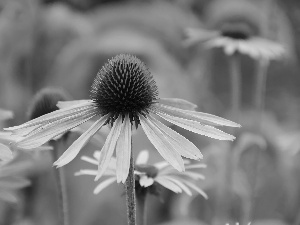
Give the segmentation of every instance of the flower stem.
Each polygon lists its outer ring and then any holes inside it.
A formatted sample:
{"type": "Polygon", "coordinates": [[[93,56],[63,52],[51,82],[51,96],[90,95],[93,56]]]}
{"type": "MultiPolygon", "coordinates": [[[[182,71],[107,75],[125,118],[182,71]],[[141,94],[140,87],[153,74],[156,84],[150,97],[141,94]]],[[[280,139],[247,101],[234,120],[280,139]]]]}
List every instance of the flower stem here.
{"type": "MultiPolygon", "coordinates": [[[[60,222],[59,224],[65,225],[69,225],[69,218],[68,211],[69,213],[68,205],[67,190],[65,176],[63,168],[57,168],[59,169],[54,168],[55,177],[57,182],[58,193],[59,209],[59,214],[60,222]]],[[[59,145],[62,140],[57,140],[59,141],[51,141],[50,143],[53,147],[52,153],[53,157],[53,161],[57,160],[59,156],[59,145]]]]}
{"type": "Polygon", "coordinates": [[[229,61],[230,65],[231,91],[231,108],[232,118],[237,122],[239,121],[240,111],[241,91],[241,87],[240,60],[240,56],[236,53],[229,58],[230,62],[229,61]]]}
{"type": "Polygon", "coordinates": [[[255,101],[255,107],[259,118],[256,118],[258,128],[260,129],[261,128],[262,116],[264,109],[265,101],[266,87],[267,75],[267,71],[269,63],[267,60],[262,60],[258,62],[258,69],[257,73],[256,82],[255,101]]]}
{"type": "Polygon", "coordinates": [[[141,189],[143,190],[139,193],[136,193],[137,203],[138,208],[137,209],[139,217],[139,225],[147,225],[147,206],[146,204],[148,193],[147,189],[141,189]]]}
{"type": "Polygon", "coordinates": [[[134,167],[133,156],[131,153],[130,164],[129,173],[127,179],[125,183],[126,194],[127,212],[128,221],[128,225],[136,225],[136,207],[135,190],[135,186],[134,167]]]}

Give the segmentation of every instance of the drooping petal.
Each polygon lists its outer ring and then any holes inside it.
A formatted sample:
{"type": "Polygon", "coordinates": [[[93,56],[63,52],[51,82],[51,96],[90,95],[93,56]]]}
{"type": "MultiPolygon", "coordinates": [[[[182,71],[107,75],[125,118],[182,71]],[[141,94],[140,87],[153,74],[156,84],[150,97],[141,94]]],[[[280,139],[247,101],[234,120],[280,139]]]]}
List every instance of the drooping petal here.
{"type": "MultiPolygon", "coordinates": [[[[116,158],[112,156],[109,164],[108,169],[114,170],[115,172],[116,168],[116,158]]],[[[94,157],[97,161],[97,165],[99,164],[100,158],[103,156],[100,156],[104,153],[100,150],[99,151],[95,151],[93,155],[94,157]]]]}
{"type": "Polygon", "coordinates": [[[101,153],[98,166],[98,174],[95,179],[96,180],[98,180],[103,174],[109,165],[115,148],[117,143],[117,141],[120,135],[121,130],[124,124],[122,123],[122,119],[120,115],[117,120],[115,120],[114,124],[109,134],[103,147],[101,151],[101,153]]]}
{"type": "Polygon", "coordinates": [[[98,161],[97,160],[86,156],[82,156],[81,159],[82,160],[90,163],[96,165],[98,165],[98,161]]]}
{"type": "Polygon", "coordinates": [[[93,170],[83,169],[85,170],[81,170],[75,173],[74,175],[76,176],[85,175],[89,175],[96,176],[97,174],[97,170],[93,170]]]}
{"type": "Polygon", "coordinates": [[[110,177],[112,178],[109,178],[100,183],[100,184],[95,188],[93,193],[95,194],[99,194],[100,192],[111,184],[116,181],[116,178],[114,177],[110,177]]]}
{"type": "Polygon", "coordinates": [[[89,103],[87,102],[92,103],[93,101],[91,100],[74,100],[70,101],[57,101],[59,102],[55,105],[60,109],[72,107],[79,105],[89,103]]]}
{"type": "Polygon", "coordinates": [[[5,130],[14,132],[19,132],[18,135],[24,135],[21,133],[23,129],[28,128],[28,127],[46,125],[53,122],[61,119],[67,117],[77,114],[87,113],[88,112],[92,111],[96,111],[96,106],[92,103],[89,101],[84,102],[86,103],[82,103],[72,107],[70,107],[63,109],[57,110],[39,117],[17,126],[6,128],[3,129],[5,130]]]}
{"type": "Polygon", "coordinates": [[[204,42],[211,39],[219,36],[219,32],[218,31],[208,30],[203,29],[187,28],[185,31],[187,38],[184,42],[184,43],[186,46],[190,46],[196,44],[204,42]]]}
{"type": "Polygon", "coordinates": [[[30,149],[38,147],[44,144],[55,137],[66,132],[71,129],[89,120],[95,116],[94,114],[87,114],[89,115],[84,115],[80,118],[64,120],[64,122],[60,123],[56,123],[56,125],[54,129],[53,125],[48,125],[50,126],[45,125],[46,128],[41,130],[40,132],[34,134],[27,137],[26,137],[20,141],[18,141],[15,145],[20,148],[26,149],[30,149]]]}
{"type": "Polygon", "coordinates": [[[0,159],[4,161],[8,161],[12,159],[13,159],[13,154],[11,150],[7,146],[0,143],[0,159]]]}
{"type": "Polygon", "coordinates": [[[195,180],[199,180],[198,179],[204,180],[205,178],[206,177],[202,174],[195,172],[189,171],[185,171],[185,173],[180,174],[183,176],[187,176],[195,180]]]}
{"type": "Polygon", "coordinates": [[[212,138],[220,140],[229,140],[234,141],[235,137],[220,130],[213,127],[207,125],[203,125],[195,121],[181,118],[168,115],[164,113],[156,112],[157,116],[158,115],[169,122],[192,132],[202,135],[212,138]]]}
{"type": "Polygon", "coordinates": [[[170,106],[176,108],[182,109],[185,110],[189,110],[194,111],[197,107],[197,105],[190,102],[186,100],[175,98],[160,98],[162,99],[158,99],[158,103],[162,104],[163,105],[170,106]]]}
{"type": "Polygon", "coordinates": [[[147,150],[143,150],[138,154],[135,164],[139,165],[143,164],[147,164],[149,157],[149,152],[147,150]]]}
{"type": "Polygon", "coordinates": [[[74,159],[82,148],[83,148],[90,139],[105,123],[107,121],[108,115],[106,115],[102,117],[97,121],[83,134],[72,144],[54,164],[55,166],[60,167],[65,165],[74,159]]]}
{"type": "Polygon", "coordinates": [[[163,134],[167,139],[168,141],[179,154],[187,158],[198,160],[203,158],[203,156],[200,151],[194,144],[184,137],[168,127],[150,115],[148,115],[148,119],[159,129],[160,129],[163,134]]]}
{"type": "Polygon", "coordinates": [[[176,193],[182,193],[182,189],[176,184],[165,178],[161,177],[157,177],[156,176],[155,181],[160,184],[164,187],[176,193]]]}
{"type": "Polygon", "coordinates": [[[196,186],[196,185],[191,182],[188,181],[184,179],[181,179],[181,181],[189,187],[197,192],[201,195],[206,199],[208,199],[208,197],[206,193],[201,189],[196,186]]]}
{"type": "Polygon", "coordinates": [[[116,157],[117,161],[116,165],[117,183],[121,183],[119,182],[125,183],[126,180],[128,175],[130,165],[131,149],[131,125],[128,114],[126,115],[123,122],[123,126],[116,146],[116,157]]]}
{"type": "MultiPolygon", "coordinates": [[[[158,112],[170,115],[175,117],[179,117],[185,119],[192,120],[203,124],[215,126],[222,126],[237,127],[241,127],[241,125],[226,119],[211,114],[200,112],[193,111],[181,109],[156,103],[155,105],[158,112]]],[[[156,113],[155,111],[152,113],[156,113]]]]}
{"type": "Polygon", "coordinates": [[[184,164],[182,159],[180,155],[166,139],[162,132],[151,122],[146,118],[144,116],[140,116],[141,125],[145,133],[150,141],[166,161],[170,163],[173,167],[179,171],[184,171],[184,164]]]}
{"type": "Polygon", "coordinates": [[[188,169],[194,169],[203,168],[207,168],[207,165],[206,164],[202,164],[196,163],[198,164],[186,165],[185,168],[188,169]]]}
{"type": "Polygon", "coordinates": [[[187,195],[192,196],[192,193],[188,187],[182,182],[175,177],[175,178],[171,176],[165,176],[164,178],[169,180],[174,183],[182,189],[187,195]]]}

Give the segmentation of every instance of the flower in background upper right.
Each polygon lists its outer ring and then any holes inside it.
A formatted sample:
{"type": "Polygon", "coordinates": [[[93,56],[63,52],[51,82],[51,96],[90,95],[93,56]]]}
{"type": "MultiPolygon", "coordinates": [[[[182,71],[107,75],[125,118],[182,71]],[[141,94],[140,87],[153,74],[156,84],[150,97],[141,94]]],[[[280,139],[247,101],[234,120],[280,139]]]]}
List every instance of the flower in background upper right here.
{"type": "Polygon", "coordinates": [[[286,48],[279,42],[278,42],[265,37],[269,37],[275,39],[274,35],[270,35],[274,25],[272,19],[274,12],[273,5],[255,5],[248,1],[224,0],[226,1],[215,1],[209,9],[208,24],[209,29],[195,28],[187,28],[185,31],[187,38],[183,43],[188,47],[201,44],[206,48],[222,48],[225,54],[229,56],[238,53],[250,56],[252,58],[258,60],[264,60],[268,61],[282,59],[287,53],[286,48]]]}

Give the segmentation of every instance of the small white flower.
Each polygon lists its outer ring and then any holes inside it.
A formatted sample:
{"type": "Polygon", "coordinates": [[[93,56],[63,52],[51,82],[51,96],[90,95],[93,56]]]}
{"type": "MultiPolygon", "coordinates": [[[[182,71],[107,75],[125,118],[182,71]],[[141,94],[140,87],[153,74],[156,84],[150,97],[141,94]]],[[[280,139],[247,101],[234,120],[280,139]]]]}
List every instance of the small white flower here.
{"type": "MultiPolygon", "coordinates": [[[[200,194],[205,198],[208,198],[205,192],[195,185],[194,181],[201,179],[204,179],[204,176],[196,171],[195,170],[202,168],[206,168],[206,165],[201,163],[191,164],[189,160],[184,160],[184,163],[186,170],[185,172],[179,172],[169,165],[169,163],[165,161],[159,162],[152,165],[146,164],[148,163],[149,155],[148,151],[145,150],[140,152],[136,160],[135,164],[135,168],[134,172],[136,176],[136,181],[138,181],[140,187],[135,188],[149,188],[156,183],[176,193],[180,193],[184,192],[188,195],[192,195],[192,190],[200,194]]],[[[107,187],[111,184],[117,181],[116,174],[116,164],[117,160],[112,156],[108,169],[103,174],[106,178],[96,186],[94,190],[94,194],[100,193],[103,189],[107,187]]],[[[81,159],[85,161],[93,164],[98,166],[98,161],[101,156],[101,151],[95,151],[93,159],[84,155],[81,159]]],[[[97,170],[81,170],[74,175],[88,175],[97,176],[97,170]]]]}

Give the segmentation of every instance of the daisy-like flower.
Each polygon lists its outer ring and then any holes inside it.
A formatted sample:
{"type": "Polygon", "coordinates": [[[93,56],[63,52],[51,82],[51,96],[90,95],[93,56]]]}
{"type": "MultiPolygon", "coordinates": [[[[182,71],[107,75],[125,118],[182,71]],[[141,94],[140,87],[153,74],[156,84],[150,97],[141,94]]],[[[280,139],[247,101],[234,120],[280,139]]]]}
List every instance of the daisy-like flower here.
{"type": "Polygon", "coordinates": [[[58,105],[61,109],[37,118],[18,126],[5,129],[24,138],[15,145],[24,148],[35,148],[60,135],[96,117],[96,122],[72,144],[54,164],[58,167],[63,166],[73,160],[86,143],[90,140],[93,135],[105,125],[112,125],[102,150],[103,154],[98,163],[98,174],[96,179],[100,178],[108,167],[113,154],[116,148],[117,172],[117,181],[124,183],[127,177],[130,165],[131,151],[131,141],[132,125],[141,126],[150,141],[164,158],[168,162],[179,171],[184,171],[184,163],[181,156],[197,160],[203,157],[200,150],[192,143],[182,136],[165,125],[155,118],[155,115],[167,121],[190,131],[220,140],[234,140],[234,136],[225,133],[211,125],[220,126],[240,127],[240,125],[231,121],[210,114],[194,111],[195,105],[184,100],[178,99],[158,99],[158,92],[156,84],[148,68],[137,58],[131,55],[121,54],[108,61],[98,73],[91,87],[91,100],[85,100],[61,102],[58,105]]]}
{"type": "Polygon", "coordinates": [[[189,46],[196,44],[201,43],[208,48],[223,48],[226,55],[232,55],[237,52],[247,55],[257,60],[262,59],[268,60],[268,61],[282,58],[285,54],[285,50],[282,45],[273,41],[263,38],[259,36],[253,36],[249,27],[244,23],[240,23],[237,22],[233,23],[229,23],[222,26],[220,30],[206,30],[202,29],[188,28],[186,31],[187,38],[185,42],[186,45],[189,46]]]}
{"type": "MultiPolygon", "coordinates": [[[[201,179],[205,179],[203,175],[198,173],[195,169],[206,168],[206,165],[201,163],[191,164],[190,160],[184,160],[186,171],[182,173],[178,172],[165,161],[159,162],[152,165],[148,164],[149,154],[148,150],[142,150],[139,154],[136,160],[134,173],[137,181],[136,189],[141,188],[150,189],[158,184],[176,193],[180,193],[184,192],[191,196],[193,190],[200,194],[205,198],[208,198],[205,192],[196,186],[193,181],[201,179]]],[[[103,175],[107,178],[98,184],[94,190],[94,194],[97,194],[107,187],[111,184],[117,181],[116,175],[116,158],[112,157],[108,168],[103,175]]],[[[102,152],[98,151],[94,151],[94,159],[86,156],[81,157],[81,159],[94,165],[98,165],[98,161],[101,157],[102,152]]],[[[97,176],[97,170],[91,170],[85,169],[78,172],[74,174],[77,176],[82,175],[88,175],[97,176]]],[[[151,191],[154,193],[156,191],[151,191]]]]}

